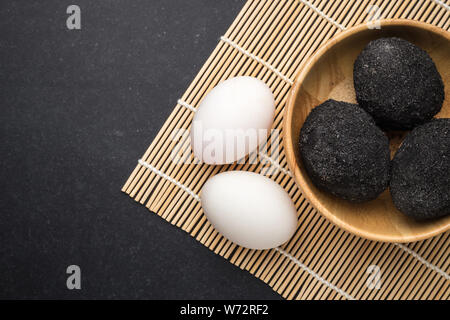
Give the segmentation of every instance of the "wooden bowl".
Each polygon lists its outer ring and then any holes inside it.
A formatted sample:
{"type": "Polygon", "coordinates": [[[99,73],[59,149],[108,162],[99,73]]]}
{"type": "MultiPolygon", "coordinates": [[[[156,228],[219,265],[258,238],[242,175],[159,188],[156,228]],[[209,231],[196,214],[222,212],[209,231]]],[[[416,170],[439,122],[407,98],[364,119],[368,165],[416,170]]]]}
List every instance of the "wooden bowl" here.
{"type": "MultiPolygon", "coordinates": [[[[435,117],[450,117],[450,33],[430,25],[410,20],[382,20],[380,29],[370,29],[365,25],[359,25],[343,32],[326,43],[307,61],[301,65],[301,70],[290,93],[284,119],[284,143],[288,164],[297,183],[305,196],[317,210],[339,227],[359,236],[373,240],[393,242],[408,242],[421,240],[438,234],[450,229],[450,216],[424,222],[418,222],[406,216],[395,208],[388,189],[376,199],[362,204],[350,203],[318,189],[313,185],[304,168],[299,153],[298,142],[300,130],[307,116],[313,108],[329,98],[356,103],[353,85],[353,65],[357,56],[368,42],[377,38],[394,36],[406,39],[427,51],[435,63],[445,85],[445,99],[442,111],[435,117]]],[[[389,133],[391,152],[394,153],[400,145],[405,133],[401,132],[389,133]]]]}

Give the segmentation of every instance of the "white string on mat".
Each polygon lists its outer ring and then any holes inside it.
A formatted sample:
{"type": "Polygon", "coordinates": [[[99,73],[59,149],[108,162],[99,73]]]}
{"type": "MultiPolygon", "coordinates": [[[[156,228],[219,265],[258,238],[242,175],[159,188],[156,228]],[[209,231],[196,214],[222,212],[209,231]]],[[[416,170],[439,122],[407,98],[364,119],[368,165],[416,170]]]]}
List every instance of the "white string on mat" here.
{"type": "MultiPolygon", "coordinates": [[[[245,55],[251,58],[260,63],[276,74],[282,79],[292,86],[294,82],[280,71],[270,64],[262,59],[256,56],[240,46],[235,42],[224,36],[221,36],[220,39],[245,55]]],[[[331,23],[341,30],[347,29],[341,24],[327,15],[318,8],[308,1],[304,0],[298,0],[301,2],[317,13],[317,14],[331,23]]],[[[436,0],[434,1],[440,1],[436,0]]]]}
{"type": "Polygon", "coordinates": [[[245,55],[253,59],[259,63],[260,63],[277,75],[283,80],[288,83],[288,84],[293,85],[294,82],[282,73],[277,69],[265,61],[258,57],[241,47],[239,45],[228,38],[224,36],[221,36],[220,40],[221,40],[228,44],[232,47],[236,49],[245,55]]]}
{"type": "Polygon", "coordinates": [[[176,102],[180,105],[192,111],[192,112],[196,112],[196,109],[194,107],[180,99],[176,102]]]}
{"type": "Polygon", "coordinates": [[[325,19],[329,22],[336,26],[338,28],[342,30],[343,30],[347,29],[341,24],[327,15],[318,8],[308,1],[304,0],[298,0],[301,2],[317,13],[320,16],[325,19]]]}
{"type": "Polygon", "coordinates": [[[430,263],[423,258],[418,254],[406,246],[402,244],[398,243],[393,244],[400,248],[414,257],[426,266],[439,274],[446,279],[450,281],[450,275],[438,267],[430,263]]]}
{"type": "Polygon", "coordinates": [[[447,10],[450,11],[450,6],[444,3],[443,1],[439,0],[433,0],[433,1],[447,10]]]}
{"type": "Polygon", "coordinates": [[[292,261],[302,269],[307,272],[311,275],[317,280],[323,284],[334,290],[343,296],[348,300],[356,300],[353,297],[338,287],[334,285],[309,268],[293,256],[282,249],[278,247],[274,249],[277,251],[288,258],[292,261]]]}
{"type": "Polygon", "coordinates": [[[282,171],[282,172],[290,177],[292,177],[292,175],[290,171],[286,169],[285,169],[281,166],[274,160],[269,156],[268,156],[262,152],[260,152],[259,155],[270,162],[272,166],[275,166],[278,170],[282,171]]]}
{"type": "Polygon", "coordinates": [[[183,184],[167,175],[150,164],[139,158],[138,163],[141,165],[152,171],[156,174],[174,184],[186,192],[190,195],[195,199],[200,202],[200,198],[197,194],[187,187],[183,185],[183,184]]]}

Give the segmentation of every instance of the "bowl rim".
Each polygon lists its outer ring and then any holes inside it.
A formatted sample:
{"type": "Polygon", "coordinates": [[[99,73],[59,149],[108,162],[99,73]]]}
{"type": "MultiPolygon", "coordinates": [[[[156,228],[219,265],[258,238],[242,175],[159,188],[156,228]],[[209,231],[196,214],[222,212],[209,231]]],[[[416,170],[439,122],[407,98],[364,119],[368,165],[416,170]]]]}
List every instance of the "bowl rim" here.
{"type": "MultiPolygon", "coordinates": [[[[315,53],[300,65],[298,74],[295,78],[294,83],[289,93],[284,114],[283,125],[283,145],[285,150],[288,166],[292,173],[294,179],[305,197],[320,214],[339,227],[351,233],[364,238],[377,241],[388,242],[412,242],[426,239],[444,232],[450,229],[450,218],[447,224],[438,227],[431,231],[422,233],[417,235],[403,236],[396,236],[382,235],[362,230],[340,219],[318,201],[313,192],[305,181],[300,178],[299,169],[295,162],[296,157],[293,149],[290,145],[293,137],[291,130],[294,106],[295,101],[302,83],[316,62],[329,50],[341,41],[367,29],[368,25],[363,23],[345,30],[321,45],[315,53]]],[[[384,19],[379,21],[381,28],[384,26],[409,26],[417,28],[437,34],[446,38],[450,41],[450,33],[438,27],[422,22],[406,19],[384,19]]]]}

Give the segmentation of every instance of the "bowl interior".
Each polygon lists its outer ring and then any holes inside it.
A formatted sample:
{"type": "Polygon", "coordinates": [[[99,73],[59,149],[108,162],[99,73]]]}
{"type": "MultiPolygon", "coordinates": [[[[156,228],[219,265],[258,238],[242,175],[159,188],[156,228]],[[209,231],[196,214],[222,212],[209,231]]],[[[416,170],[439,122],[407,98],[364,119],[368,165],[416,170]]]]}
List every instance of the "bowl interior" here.
{"type": "MultiPolygon", "coordinates": [[[[418,222],[404,215],[396,209],[387,190],[376,199],[362,204],[355,204],[335,197],[318,189],[313,185],[304,169],[299,153],[298,144],[300,130],[307,116],[313,108],[328,99],[333,99],[356,103],[353,85],[353,65],[357,56],[368,42],[377,38],[394,36],[403,38],[426,50],[435,63],[445,85],[445,99],[443,107],[437,117],[450,117],[450,44],[449,35],[437,28],[421,23],[403,20],[381,22],[381,29],[368,29],[365,25],[348,30],[322,47],[303,67],[291,92],[285,116],[285,146],[288,164],[297,182],[305,195],[318,210],[335,224],[357,235],[374,240],[398,242],[417,241],[450,229],[450,216],[425,222],[418,222]]],[[[406,133],[402,132],[387,132],[390,139],[391,154],[394,154],[406,133]]]]}

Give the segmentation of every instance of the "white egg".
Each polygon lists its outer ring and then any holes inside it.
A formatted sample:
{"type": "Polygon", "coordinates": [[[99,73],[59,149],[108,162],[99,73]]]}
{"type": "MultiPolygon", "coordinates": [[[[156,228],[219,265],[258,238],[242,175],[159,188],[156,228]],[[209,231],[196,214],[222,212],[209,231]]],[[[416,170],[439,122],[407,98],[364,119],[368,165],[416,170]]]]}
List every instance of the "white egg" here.
{"type": "Polygon", "coordinates": [[[275,109],[273,95],[269,87],[262,81],[252,77],[244,76],[239,76],[220,83],[208,93],[202,101],[193,119],[191,133],[191,143],[194,154],[200,161],[209,164],[222,164],[231,163],[241,159],[254,150],[266,140],[273,122],[275,109]]]}
{"type": "Polygon", "coordinates": [[[269,178],[252,172],[240,171],[227,171],[214,176],[205,183],[201,195],[201,203],[206,216],[213,226],[224,236],[233,242],[241,246],[252,249],[267,249],[277,247],[290,239],[296,230],[297,224],[296,209],[290,197],[282,187],[269,178]]]}

